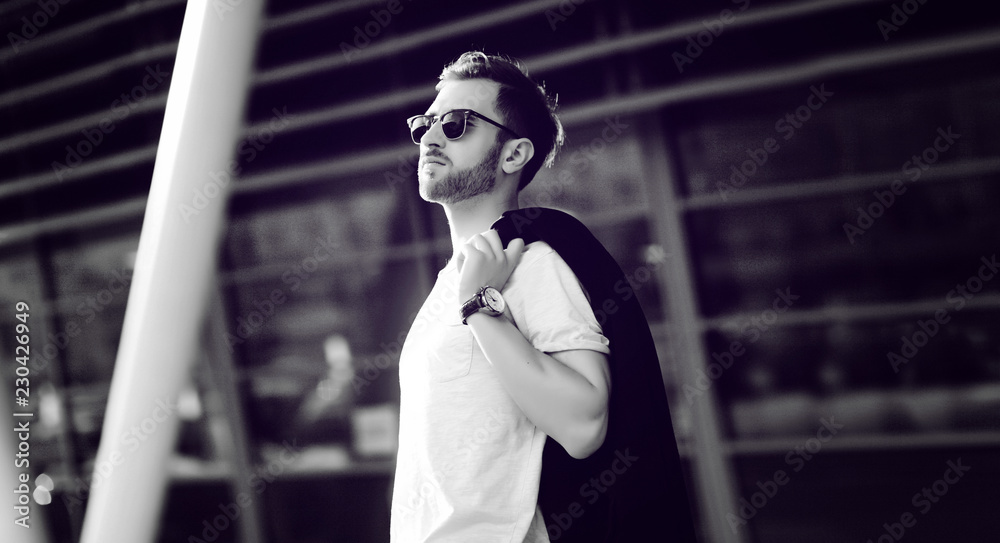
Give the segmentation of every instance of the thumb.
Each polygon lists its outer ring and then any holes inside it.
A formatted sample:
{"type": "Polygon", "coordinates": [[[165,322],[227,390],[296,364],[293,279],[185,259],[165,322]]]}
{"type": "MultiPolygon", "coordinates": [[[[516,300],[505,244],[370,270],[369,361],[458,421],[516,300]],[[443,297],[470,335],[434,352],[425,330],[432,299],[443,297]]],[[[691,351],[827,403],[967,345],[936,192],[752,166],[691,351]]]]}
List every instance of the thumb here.
{"type": "Polygon", "coordinates": [[[515,238],[509,242],[508,247],[504,250],[507,260],[515,268],[520,259],[525,245],[522,238],[515,238]]]}
{"type": "Polygon", "coordinates": [[[457,270],[461,272],[464,262],[466,258],[466,253],[463,247],[458,254],[455,258],[456,258],[456,262],[457,270]]]}

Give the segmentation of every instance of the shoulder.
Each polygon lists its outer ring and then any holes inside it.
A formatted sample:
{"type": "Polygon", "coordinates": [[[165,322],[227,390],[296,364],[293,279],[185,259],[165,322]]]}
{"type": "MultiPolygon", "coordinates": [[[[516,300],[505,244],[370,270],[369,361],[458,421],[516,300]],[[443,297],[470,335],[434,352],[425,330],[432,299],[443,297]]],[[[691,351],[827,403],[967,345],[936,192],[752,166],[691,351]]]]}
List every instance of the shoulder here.
{"type": "Polygon", "coordinates": [[[549,262],[556,259],[562,260],[554,249],[547,243],[543,241],[535,241],[525,246],[518,264],[518,268],[523,267],[528,267],[549,262]]]}
{"type": "Polygon", "coordinates": [[[569,290],[580,290],[582,286],[575,272],[559,254],[556,250],[543,241],[536,241],[526,246],[521,259],[511,275],[505,291],[509,288],[514,292],[531,299],[540,298],[547,298],[558,295],[557,292],[569,290]]]}
{"type": "Polygon", "coordinates": [[[523,278],[527,276],[534,277],[554,275],[576,277],[572,269],[557,251],[544,241],[537,241],[526,245],[518,264],[512,273],[511,280],[516,277],[523,278]]]}

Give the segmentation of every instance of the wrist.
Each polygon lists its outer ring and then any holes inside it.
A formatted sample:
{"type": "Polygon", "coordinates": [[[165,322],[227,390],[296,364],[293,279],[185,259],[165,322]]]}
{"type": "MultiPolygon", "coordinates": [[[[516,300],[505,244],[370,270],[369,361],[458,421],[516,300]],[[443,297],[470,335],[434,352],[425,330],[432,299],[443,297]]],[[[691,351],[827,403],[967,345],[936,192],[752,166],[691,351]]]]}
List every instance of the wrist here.
{"type": "Polygon", "coordinates": [[[467,318],[477,313],[481,312],[493,317],[497,317],[504,313],[507,305],[498,289],[488,286],[484,286],[470,296],[467,297],[459,309],[463,324],[467,324],[467,318]]]}
{"type": "Polygon", "coordinates": [[[474,296],[478,296],[483,288],[479,287],[473,290],[463,289],[458,290],[458,300],[462,303],[470,299],[474,296]]]}
{"type": "Polygon", "coordinates": [[[466,318],[466,325],[472,325],[480,319],[485,319],[494,318],[481,311],[476,311],[478,312],[473,313],[466,318]]]}

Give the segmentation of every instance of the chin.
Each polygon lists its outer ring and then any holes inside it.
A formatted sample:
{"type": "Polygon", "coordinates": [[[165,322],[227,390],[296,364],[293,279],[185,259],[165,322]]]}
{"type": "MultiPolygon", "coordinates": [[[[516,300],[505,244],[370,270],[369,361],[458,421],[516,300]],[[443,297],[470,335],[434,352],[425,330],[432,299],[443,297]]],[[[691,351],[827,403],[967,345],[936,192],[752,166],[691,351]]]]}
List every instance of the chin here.
{"type": "Polygon", "coordinates": [[[431,177],[427,177],[421,174],[418,178],[418,190],[422,199],[428,202],[437,203],[441,203],[439,196],[435,194],[434,187],[437,181],[431,177]]]}
{"type": "Polygon", "coordinates": [[[459,203],[491,192],[495,185],[495,172],[487,171],[482,166],[472,171],[448,172],[434,172],[422,170],[418,174],[418,181],[419,193],[425,201],[447,205],[459,203]]]}
{"type": "Polygon", "coordinates": [[[428,202],[442,204],[449,204],[454,203],[456,194],[454,188],[450,182],[448,176],[429,174],[422,172],[418,176],[418,183],[419,193],[422,199],[428,202]]]}
{"type": "Polygon", "coordinates": [[[423,200],[430,203],[443,203],[438,201],[431,195],[425,190],[422,187],[419,192],[420,195],[423,200]]]}

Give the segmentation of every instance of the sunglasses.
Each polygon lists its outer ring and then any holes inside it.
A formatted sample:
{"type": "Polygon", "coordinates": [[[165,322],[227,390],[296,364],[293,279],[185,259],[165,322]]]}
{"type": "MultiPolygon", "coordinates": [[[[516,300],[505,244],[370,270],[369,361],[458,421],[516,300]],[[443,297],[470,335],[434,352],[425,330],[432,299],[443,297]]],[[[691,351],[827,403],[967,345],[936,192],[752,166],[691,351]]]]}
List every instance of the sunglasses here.
{"type": "Polygon", "coordinates": [[[408,118],[406,122],[409,127],[413,142],[419,145],[422,137],[436,122],[440,121],[443,133],[448,140],[457,140],[464,135],[469,117],[474,116],[510,133],[516,138],[521,138],[513,130],[494,121],[471,109],[459,109],[448,111],[439,117],[432,115],[418,115],[408,118]]]}

